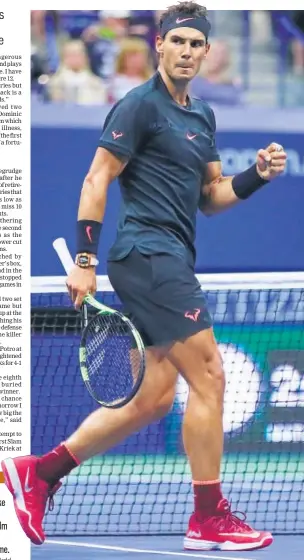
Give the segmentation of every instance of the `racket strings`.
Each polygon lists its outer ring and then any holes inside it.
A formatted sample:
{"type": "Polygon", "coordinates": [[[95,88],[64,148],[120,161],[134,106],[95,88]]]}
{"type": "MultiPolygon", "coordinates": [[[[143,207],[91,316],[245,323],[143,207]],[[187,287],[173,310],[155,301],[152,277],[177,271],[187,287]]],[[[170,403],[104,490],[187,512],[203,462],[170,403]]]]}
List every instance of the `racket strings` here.
{"type": "Polygon", "coordinates": [[[128,324],[118,315],[97,315],[88,327],[87,331],[85,344],[86,348],[86,366],[88,371],[90,390],[99,401],[106,403],[124,399],[132,390],[136,382],[140,370],[142,357],[136,347],[132,332],[128,324]]]}

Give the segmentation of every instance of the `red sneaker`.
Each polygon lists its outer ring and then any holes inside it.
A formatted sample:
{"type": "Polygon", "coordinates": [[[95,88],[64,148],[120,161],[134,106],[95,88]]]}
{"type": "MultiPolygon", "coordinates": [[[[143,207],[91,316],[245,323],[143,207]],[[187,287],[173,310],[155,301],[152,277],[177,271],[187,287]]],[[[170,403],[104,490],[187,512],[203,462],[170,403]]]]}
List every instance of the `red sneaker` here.
{"type": "Polygon", "coordinates": [[[4,476],[6,486],[13,496],[15,509],[17,516],[22,528],[28,537],[34,544],[41,545],[45,539],[45,535],[42,528],[42,523],[45,512],[46,505],[49,498],[49,510],[52,510],[54,505],[53,496],[62,484],[60,482],[51,488],[48,483],[38,477],[36,473],[38,458],[33,456],[26,456],[12,459],[10,458],[6,459],[1,462],[1,466],[4,476]]]}
{"type": "Polygon", "coordinates": [[[188,550],[247,550],[267,547],[273,542],[273,538],[270,532],[262,532],[256,531],[245,523],[245,515],[243,520],[232,513],[229,503],[226,499],[222,499],[219,503],[215,514],[200,521],[194,513],[190,518],[188,530],[184,542],[184,548],[188,550]]]}

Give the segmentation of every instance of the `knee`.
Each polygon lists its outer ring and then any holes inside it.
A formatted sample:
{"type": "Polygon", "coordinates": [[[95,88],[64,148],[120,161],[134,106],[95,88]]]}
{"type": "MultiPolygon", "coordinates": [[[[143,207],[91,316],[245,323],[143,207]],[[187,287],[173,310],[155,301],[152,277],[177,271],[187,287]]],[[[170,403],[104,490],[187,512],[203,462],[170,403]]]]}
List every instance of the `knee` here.
{"type": "Polygon", "coordinates": [[[206,362],[206,375],[208,376],[210,396],[210,398],[216,402],[217,406],[221,408],[223,413],[224,400],[225,386],[225,376],[223,366],[222,358],[219,350],[215,350],[214,352],[206,362]]]}
{"type": "Polygon", "coordinates": [[[175,393],[173,390],[168,390],[162,397],[158,399],[146,397],[145,399],[134,399],[133,406],[133,414],[141,419],[145,424],[156,421],[160,419],[166,415],[171,409],[174,401],[175,393]]]}
{"type": "Polygon", "coordinates": [[[202,358],[201,367],[199,368],[200,374],[193,379],[194,383],[191,388],[206,402],[216,402],[218,406],[223,407],[225,388],[225,377],[221,355],[218,349],[216,348],[202,358]]]}
{"type": "Polygon", "coordinates": [[[223,367],[223,361],[220,353],[217,348],[210,356],[210,358],[206,360],[206,365],[207,373],[212,381],[216,389],[219,393],[223,395],[225,390],[225,375],[223,367]]]}
{"type": "Polygon", "coordinates": [[[175,390],[170,390],[165,393],[165,394],[156,404],[154,411],[152,421],[156,421],[162,418],[168,414],[171,411],[173,404],[175,396],[175,390]]]}

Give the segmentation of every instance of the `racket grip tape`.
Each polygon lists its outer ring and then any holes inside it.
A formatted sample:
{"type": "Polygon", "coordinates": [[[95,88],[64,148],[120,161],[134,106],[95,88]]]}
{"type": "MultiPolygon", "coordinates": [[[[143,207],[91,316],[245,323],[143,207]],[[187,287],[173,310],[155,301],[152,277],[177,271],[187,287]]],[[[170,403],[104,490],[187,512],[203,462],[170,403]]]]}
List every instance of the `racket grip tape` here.
{"type": "Polygon", "coordinates": [[[84,302],[81,307],[81,325],[82,329],[86,328],[88,324],[88,307],[84,302]]]}

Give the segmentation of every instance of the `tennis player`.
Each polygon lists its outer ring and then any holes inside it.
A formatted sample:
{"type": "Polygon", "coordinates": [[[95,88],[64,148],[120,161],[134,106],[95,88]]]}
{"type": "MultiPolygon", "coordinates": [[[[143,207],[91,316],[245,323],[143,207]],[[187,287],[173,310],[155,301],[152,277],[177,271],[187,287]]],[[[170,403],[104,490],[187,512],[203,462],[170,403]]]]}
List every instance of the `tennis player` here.
{"type": "Polygon", "coordinates": [[[258,151],[255,165],[239,174],[224,178],[215,142],[215,118],[212,110],[206,102],[188,97],[188,86],[208,54],[210,25],[204,7],[192,2],[183,2],[168,9],[161,18],[156,47],[159,59],[159,69],[149,81],[127,94],[108,114],[96,153],[83,185],[78,213],[76,265],[66,281],[72,299],[78,309],[85,295],[96,290],[95,264],[109,186],[115,178],[119,178],[123,201],[116,240],[108,255],[108,275],[113,286],[143,337],[147,347],[147,369],[142,387],[133,400],[120,409],[100,409],[91,414],[71,437],[41,458],[32,456],[3,460],[2,466],[7,486],[14,496],[16,512],[22,527],[33,543],[42,544],[45,538],[42,522],[47,502],[61,485],[60,480],[79,464],[97,454],[103,453],[148,423],[165,415],[172,406],[179,371],[189,385],[189,398],[183,422],[183,442],[191,467],[194,495],[194,512],[190,518],[184,545],[187,549],[243,550],[266,547],[274,540],[269,532],[255,530],[233,513],[221,490],[220,469],[223,450],[223,407],[225,383],[221,357],[218,349],[205,299],[194,273],[195,257],[194,247],[197,207],[208,216],[227,209],[245,200],[284,171],[287,156],[280,145],[274,144],[258,151]]]}

